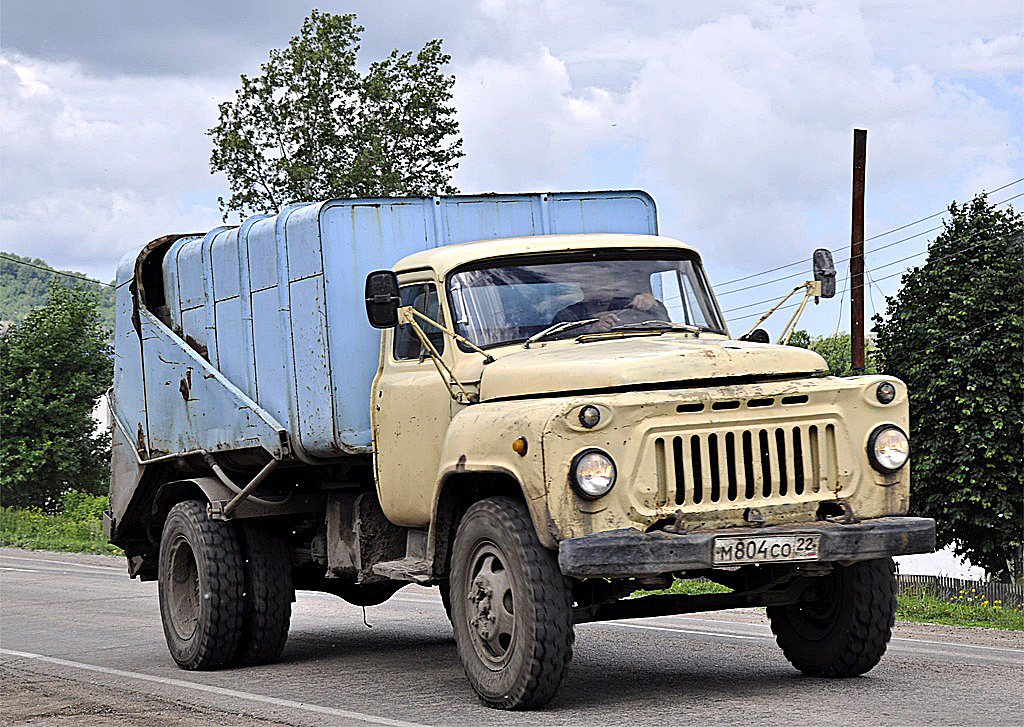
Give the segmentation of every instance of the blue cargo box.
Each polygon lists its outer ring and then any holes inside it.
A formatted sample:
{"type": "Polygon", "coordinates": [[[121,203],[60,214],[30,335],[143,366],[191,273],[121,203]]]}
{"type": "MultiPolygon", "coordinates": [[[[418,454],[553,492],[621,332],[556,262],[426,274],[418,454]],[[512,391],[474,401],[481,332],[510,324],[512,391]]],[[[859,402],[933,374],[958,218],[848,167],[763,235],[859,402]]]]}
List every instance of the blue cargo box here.
{"type": "MultiPolygon", "coordinates": [[[[380,334],[366,322],[363,298],[364,278],[369,271],[390,267],[405,255],[431,248],[470,241],[550,234],[603,233],[657,234],[656,207],[648,194],[637,191],[336,200],[288,206],[275,216],[253,216],[236,228],[219,227],[204,235],[180,238],[167,250],[162,262],[164,292],[171,328],[231,384],[289,431],[291,454],[309,463],[372,451],[369,391],[378,366],[380,334]]],[[[193,427],[219,427],[218,450],[253,446],[245,434],[256,425],[232,420],[234,411],[201,411],[201,421],[165,415],[161,401],[171,410],[178,381],[162,374],[155,352],[147,352],[145,322],[141,334],[143,341],[137,381],[145,379],[144,390],[131,391],[133,368],[130,283],[136,272],[136,253],[125,257],[119,269],[118,362],[115,415],[138,448],[153,454],[180,452],[202,439],[183,430],[193,427]]]]}

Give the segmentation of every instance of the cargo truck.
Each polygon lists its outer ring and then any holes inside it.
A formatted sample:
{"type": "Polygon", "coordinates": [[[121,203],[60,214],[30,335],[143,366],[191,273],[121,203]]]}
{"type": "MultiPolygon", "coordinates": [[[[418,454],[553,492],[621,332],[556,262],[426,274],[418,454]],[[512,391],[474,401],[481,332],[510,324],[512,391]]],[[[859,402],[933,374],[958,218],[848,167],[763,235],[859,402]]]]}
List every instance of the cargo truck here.
{"type": "Polygon", "coordinates": [[[117,272],[112,477],[105,532],[126,554],[130,576],[159,582],[160,611],[170,654],[184,670],[271,663],[284,649],[295,590],[324,591],[363,607],[382,603],[407,584],[438,587],[469,682],[486,706],[527,709],[549,702],[567,672],[577,623],[764,605],[783,653],[799,671],[820,677],[850,677],[872,669],[886,649],[895,609],[894,555],[932,551],[935,522],[908,516],[908,405],[905,385],[889,376],[830,377],[823,359],[809,350],[731,338],[696,249],[658,234],[654,201],[642,191],[334,200],[293,206],[206,233],[165,236],[124,255],[117,272]],[[723,585],[727,593],[638,595],[695,577],[723,585]]]}

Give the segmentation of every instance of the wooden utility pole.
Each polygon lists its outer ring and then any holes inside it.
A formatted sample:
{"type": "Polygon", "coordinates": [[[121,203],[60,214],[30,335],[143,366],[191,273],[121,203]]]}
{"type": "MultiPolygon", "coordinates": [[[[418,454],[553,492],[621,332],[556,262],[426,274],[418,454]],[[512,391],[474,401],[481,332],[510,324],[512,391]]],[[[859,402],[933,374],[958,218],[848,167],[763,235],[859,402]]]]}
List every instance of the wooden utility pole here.
{"type": "Polygon", "coordinates": [[[862,129],[854,129],[853,158],[852,211],[850,267],[851,302],[851,367],[854,374],[861,373],[865,370],[864,323],[864,205],[867,131],[862,129]]]}

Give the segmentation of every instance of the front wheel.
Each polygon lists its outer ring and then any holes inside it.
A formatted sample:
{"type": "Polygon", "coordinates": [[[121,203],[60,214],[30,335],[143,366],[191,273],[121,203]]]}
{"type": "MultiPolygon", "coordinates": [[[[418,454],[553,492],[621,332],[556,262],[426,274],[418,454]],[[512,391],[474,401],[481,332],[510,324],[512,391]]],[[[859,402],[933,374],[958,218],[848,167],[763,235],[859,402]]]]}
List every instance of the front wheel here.
{"type": "Polygon", "coordinates": [[[539,544],[524,504],[507,497],[495,497],[473,504],[462,519],[453,545],[450,584],[451,615],[458,652],[471,685],[486,706],[504,709],[536,708],[551,700],[563,680],[572,655],[573,619],[569,584],[559,570],[555,554],[539,544]]]}
{"type": "Polygon", "coordinates": [[[811,676],[842,678],[861,675],[873,668],[881,659],[891,635],[897,601],[895,568],[891,557],[860,562],[847,566],[836,565],[831,573],[821,577],[811,600],[792,605],[770,607],[766,609],[774,634],[787,659],[800,671],[811,676]]]}

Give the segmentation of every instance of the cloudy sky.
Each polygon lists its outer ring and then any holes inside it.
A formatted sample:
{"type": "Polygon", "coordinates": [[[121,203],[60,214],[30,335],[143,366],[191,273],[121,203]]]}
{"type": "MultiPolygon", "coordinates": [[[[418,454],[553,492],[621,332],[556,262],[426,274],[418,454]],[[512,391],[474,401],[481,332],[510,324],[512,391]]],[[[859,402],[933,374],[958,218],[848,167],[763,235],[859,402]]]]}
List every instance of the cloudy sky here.
{"type": "MultiPolygon", "coordinates": [[[[961,0],[804,2],[656,0],[484,0],[428,3],[375,0],[319,3],[324,12],[356,12],[364,31],[362,65],[394,49],[418,49],[429,38],[443,38],[457,79],[455,97],[466,152],[455,182],[466,193],[639,187],[653,194],[659,207],[662,232],[701,248],[734,333],[740,333],[767,300],[803,280],[807,266],[790,267],[758,278],[750,275],[809,256],[820,245],[845,258],[849,240],[852,128],[868,128],[867,233],[869,237],[941,211],[950,203],[1023,178],[1024,16],[1020,0],[992,0],[972,5],[961,0]]],[[[220,222],[216,199],[227,191],[224,178],[209,174],[209,128],[216,123],[216,103],[232,97],[240,74],[256,74],[269,49],[285,45],[313,4],[302,2],[152,2],[4,0],[0,18],[0,248],[109,280],[122,251],[165,233],[206,230],[220,222]]],[[[872,286],[868,313],[897,288],[900,270],[918,261],[938,218],[868,242],[872,286]]],[[[847,306],[834,299],[808,314],[804,322],[816,334],[848,329],[847,306]]],[[[1024,192],[1020,181],[992,194],[996,202],[1024,192]]]]}

